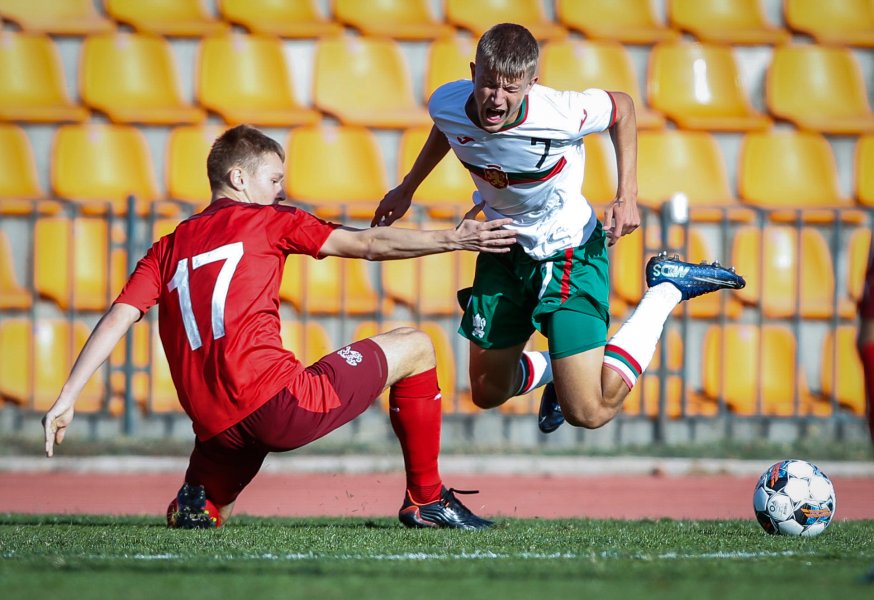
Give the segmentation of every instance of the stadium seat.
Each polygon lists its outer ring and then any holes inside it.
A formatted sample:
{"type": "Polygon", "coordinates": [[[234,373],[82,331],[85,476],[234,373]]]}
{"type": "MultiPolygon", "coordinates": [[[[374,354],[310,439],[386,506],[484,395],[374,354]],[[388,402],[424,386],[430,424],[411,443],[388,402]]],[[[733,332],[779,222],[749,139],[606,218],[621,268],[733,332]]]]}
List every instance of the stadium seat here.
{"type": "Polygon", "coordinates": [[[328,354],[335,349],[335,345],[322,324],[312,318],[305,321],[293,320],[283,320],[281,324],[281,334],[283,346],[292,352],[305,365],[310,365],[328,354]]]}
{"type": "Polygon", "coordinates": [[[689,32],[701,41],[720,44],[737,45],[749,45],[780,44],[790,41],[791,35],[785,29],[773,25],[768,22],[763,11],[762,0],[668,0],[668,13],[670,24],[675,29],[689,32]]]}
{"type": "MultiPolygon", "coordinates": [[[[89,331],[84,323],[77,321],[71,323],[65,320],[39,319],[34,322],[29,319],[12,318],[0,321],[0,355],[3,359],[0,363],[0,396],[21,405],[25,409],[40,412],[47,411],[55,401],[69,373],[75,359],[88,337],[89,331]]],[[[77,400],[76,413],[100,413],[104,407],[104,383],[101,371],[89,379],[77,400]]],[[[117,407],[109,406],[110,412],[117,414],[117,407]]]]}
{"type": "Polygon", "coordinates": [[[426,110],[414,97],[409,70],[398,43],[390,39],[340,36],[331,38],[324,38],[317,42],[314,70],[313,103],[322,111],[335,117],[343,124],[382,128],[403,128],[420,125],[428,125],[432,122],[426,110]]]}
{"type": "MultiPolygon", "coordinates": [[[[795,227],[788,225],[767,225],[762,229],[746,225],[735,232],[732,263],[745,278],[747,286],[734,292],[744,303],[761,307],[765,318],[780,318],[798,315],[806,319],[831,318],[835,313],[835,273],[832,254],[824,235],[814,227],[803,227],[799,234],[795,227]]],[[[838,314],[842,316],[852,316],[855,312],[855,307],[845,299],[839,299],[838,314]]]]}
{"type": "Polygon", "coordinates": [[[615,198],[618,184],[617,168],[614,149],[608,134],[595,134],[584,137],[585,159],[585,167],[582,191],[585,198],[596,207],[600,217],[604,217],[601,209],[615,198]]]}
{"type": "Polygon", "coordinates": [[[105,0],[106,11],[115,21],[127,24],[138,32],[169,36],[198,37],[226,32],[230,26],[226,22],[215,18],[206,10],[202,0],[137,0],[132,2],[128,0],[105,0]]]}
{"type": "Polygon", "coordinates": [[[0,230],[0,310],[29,309],[32,304],[32,296],[30,292],[19,284],[19,279],[16,275],[12,250],[9,240],[4,231],[0,230]]]}
{"type": "Polygon", "coordinates": [[[872,258],[872,230],[868,227],[861,227],[854,230],[849,236],[847,244],[847,285],[846,296],[854,306],[861,300],[864,289],[867,271],[872,258]]]}
{"type": "Polygon", "coordinates": [[[704,394],[713,399],[724,399],[725,404],[733,413],[746,416],[763,415],[785,416],[800,415],[825,416],[831,414],[831,405],[813,396],[808,387],[804,371],[797,362],[797,342],[790,328],[780,325],[766,324],[760,329],[752,324],[731,324],[723,326],[713,325],[707,329],[702,350],[704,394]],[[795,396],[797,390],[799,396],[797,406],[795,396]]]}
{"type": "Polygon", "coordinates": [[[291,159],[286,161],[286,192],[293,201],[311,204],[316,214],[325,218],[351,218],[370,219],[379,202],[388,189],[384,161],[374,132],[363,126],[304,126],[292,130],[286,147],[288,155],[291,159]]]}
{"type": "Polygon", "coordinates": [[[642,206],[657,209],[675,194],[682,193],[688,197],[690,219],[697,221],[719,221],[725,216],[733,220],[751,220],[754,214],[750,209],[742,207],[730,188],[723,157],[714,134],[701,131],[665,130],[661,131],[640,131],[638,138],[638,174],[639,188],[638,201],[642,206]]]}
{"type": "MultiPolygon", "coordinates": [[[[133,359],[131,365],[134,369],[131,380],[131,390],[134,401],[143,407],[147,414],[164,414],[183,413],[158,332],[157,321],[144,319],[132,326],[127,335],[133,335],[133,359]]],[[[125,361],[126,341],[124,337],[114,350],[110,358],[110,362],[113,368],[110,379],[113,397],[117,403],[123,402],[126,388],[124,369],[125,361]]]]}
{"type": "Polygon", "coordinates": [[[873,134],[858,137],[856,148],[855,181],[855,185],[856,197],[859,203],[868,206],[874,206],[874,134],[873,134]]]}
{"type": "Polygon", "coordinates": [[[107,308],[121,290],[127,275],[126,253],[121,249],[109,249],[125,241],[122,225],[117,223],[110,228],[104,218],[83,218],[47,217],[38,219],[34,227],[34,283],[37,293],[52,300],[62,309],[101,311],[107,308]]]}
{"type": "Polygon", "coordinates": [[[205,117],[204,111],[183,100],[179,86],[178,74],[169,42],[157,35],[121,32],[88,36],[83,43],[80,59],[80,91],[85,104],[106,114],[114,123],[138,123],[160,125],[202,122],[205,117]]]}
{"type": "Polygon", "coordinates": [[[423,98],[426,103],[435,89],[448,82],[471,79],[470,63],[475,62],[476,45],[475,41],[467,37],[453,37],[435,40],[429,45],[425,66],[423,98]]]}
{"type": "Polygon", "coordinates": [[[766,104],[770,112],[776,117],[790,121],[799,128],[837,135],[852,135],[874,132],[874,115],[869,104],[865,80],[858,61],[849,48],[829,47],[808,44],[779,46],[775,48],[772,60],[766,74],[766,104]]]}
{"type": "Polygon", "coordinates": [[[7,121],[21,121],[39,123],[68,122],[80,122],[88,118],[88,111],[69,99],[60,54],[54,42],[46,35],[0,30],[0,63],[3,67],[0,71],[0,119],[7,121]]]}
{"type": "Polygon", "coordinates": [[[662,41],[679,39],[680,33],[666,26],[656,15],[652,2],[648,0],[612,0],[608,2],[601,0],[556,0],[556,17],[565,27],[582,32],[587,38],[598,40],[613,40],[628,44],[652,44],[662,41]]]}
{"type": "Polygon", "coordinates": [[[648,97],[653,107],[662,112],[683,129],[718,131],[745,131],[767,129],[771,124],[771,119],[753,108],[741,83],[739,67],[736,63],[730,47],[722,45],[682,42],[657,44],[650,53],[648,72],[648,97]]]}
{"type": "Polygon", "coordinates": [[[93,0],[0,0],[0,18],[16,22],[25,32],[46,33],[54,35],[81,36],[96,33],[102,33],[114,30],[113,22],[99,14],[93,0]]]}
{"type": "Polygon", "coordinates": [[[279,293],[281,299],[290,302],[299,314],[314,315],[330,315],[353,316],[376,314],[380,309],[387,313],[391,308],[391,301],[382,301],[371,282],[372,279],[368,272],[368,262],[363,260],[351,260],[329,256],[319,261],[307,256],[291,255],[287,259],[279,293]]]}
{"type": "Polygon", "coordinates": [[[821,376],[821,392],[826,400],[831,401],[833,396],[838,405],[849,410],[856,415],[864,417],[866,413],[866,396],[864,372],[857,345],[858,331],[856,325],[839,325],[835,330],[829,329],[824,337],[820,370],[821,376]]]}
{"type": "Polygon", "coordinates": [[[540,63],[540,83],[555,89],[581,91],[590,88],[599,88],[611,91],[622,91],[630,95],[634,102],[637,123],[640,128],[661,129],[666,122],[662,115],[648,107],[643,99],[634,66],[626,48],[618,42],[610,40],[592,41],[568,40],[551,41],[543,46],[540,63]]]}
{"type": "Polygon", "coordinates": [[[43,190],[38,178],[34,154],[28,137],[23,128],[14,124],[0,123],[0,214],[19,215],[35,212],[49,212],[58,208],[58,204],[49,200],[43,190]]]}
{"type": "Polygon", "coordinates": [[[61,198],[79,203],[86,213],[104,213],[108,205],[115,214],[127,214],[127,199],[130,194],[137,199],[137,213],[146,213],[148,203],[160,197],[155,180],[149,148],[142,131],[132,126],[94,123],[85,125],[63,125],[56,130],[53,144],[51,162],[51,185],[53,193],[61,198]]]}
{"type": "Polygon", "coordinates": [[[342,33],[343,29],[342,25],[324,17],[320,14],[317,0],[218,0],[219,11],[226,21],[243,26],[252,33],[275,35],[288,38],[313,38],[342,33]]]}
{"type": "MultiPolygon", "coordinates": [[[[435,218],[459,220],[473,205],[471,196],[476,189],[470,174],[450,150],[414,193],[413,200],[414,204],[426,208],[430,216],[435,218]]],[[[398,181],[402,180],[412,167],[430,132],[431,127],[417,127],[408,129],[402,135],[399,143],[398,162],[398,181]]]]}
{"type": "Polygon", "coordinates": [[[229,34],[220,36],[210,36],[202,39],[198,57],[196,94],[201,106],[217,113],[229,124],[234,125],[246,123],[261,126],[284,127],[316,123],[320,118],[318,112],[301,105],[296,98],[282,44],[278,38],[260,35],[229,34]]]}
{"type": "Polygon", "coordinates": [[[551,21],[545,14],[541,0],[480,0],[474,3],[467,0],[445,0],[446,21],[459,27],[471,31],[475,37],[479,37],[495,24],[501,22],[519,23],[524,25],[538,41],[564,37],[568,34],[564,27],[551,21]]]}
{"type": "Polygon", "coordinates": [[[793,30],[811,35],[818,44],[825,44],[874,47],[874,5],[868,0],[845,0],[826,2],[815,0],[783,0],[783,12],[786,23],[793,30]]]}
{"type": "Polygon", "coordinates": [[[182,125],[171,130],[168,140],[167,158],[165,166],[167,196],[171,199],[188,203],[200,207],[209,202],[211,198],[211,191],[206,171],[206,161],[213,143],[224,131],[225,127],[218,125],[182,125]]]}
{"type": "Polygon", "coordinates": [[[378,2],[365,3],[358,0],[335,0],[333,4],[334,10],[334,18],[341,23],[345,23],[357,29],[364,35],[409,40],[426,40],[454,35],[455,29],[451,26],[441,22],[432,14],[428,0],[382,0],[378,2]]]}

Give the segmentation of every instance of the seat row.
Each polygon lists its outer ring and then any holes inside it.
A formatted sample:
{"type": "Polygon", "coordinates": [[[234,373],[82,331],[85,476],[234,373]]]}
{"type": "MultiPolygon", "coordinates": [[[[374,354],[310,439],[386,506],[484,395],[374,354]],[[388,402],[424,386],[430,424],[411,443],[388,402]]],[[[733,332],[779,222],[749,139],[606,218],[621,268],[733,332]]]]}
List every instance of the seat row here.
{"type": "Polygon", "coordinates": [[[667,24],[656,13],[652,0],[556,0],[554,20],[544,9],[543,0],[444,0],[439,3],[442,15],[434,15],[430,0],[382,0],[376,3],[359,0],[333,0],[328,16],[320,13],[318,0],[217,0],[218,18],[208,11],[201,0],[104,0],[102,15],[91,0],[0,0],[0,15],[27,30],[64,35],[79,35],[112,30],[122,23],[139,31],[178,36],[197,36],[226,31],[232,24],[244,27],[250,31],[294,38],[334,35],[348,25],[366,34],[406,39],[432,39],[454,34],[457,28],[479,35],[494,24],[496,14],[504,21],[524,23],[538,39],[555,39],[574,31],[594,39],[609,39],[637,45],[677,38],[684,31],[702,40],[738,44],[768,44],[784,42],[794,32],[813,36],[818,42],[874,46],[874,11],[867,0],[844,0],[826,3],[816,0],[783,0],[783,12],[786,28],[774,25],[765,18],[761,0],[664,0],[667,24]]]}
{"type": "MultiPolygon", "coordinates": [[[[85,121],[93,109],[116,123],[171,124],[204,122],[209,111],[230,124],[247,123],[263,126],[291,126],[314,123],[326,114],[344,123],[379,128],[401,128],[430,123],[423,101],[415,98],[408,65],[398,44],[386,38],[334,36],[316,42],[310,106],[299,101],[283,44],[277,37],[232,34],[205,37],[200,43],[196,66],[180,71],[196,74],[195,104],[183,99],[179,84],[179,70],[168,40],[152,34],[110,33],[87,36],[82,46],[78,69],[81,104],[69,98],[58,51],[53,41],[45,35],[0,30],[0,120],[30,122],[85,121]]],[[[626,91],[635,100],[642,128],[664,128],[666,117],[681,128],[720,131],[764,130],[775,120],[786,120],[799,127],[831,134],[856,134],[874,131],[874,119],[859,61],[850,49],[807,44],[777,46],[767,70],[764,102],[769,114],[754,109],[742,84],[739,65],[729,45],[675,41],[657,44],[649,54],[647,103],[642,96],[632,61],[624,45],[609,41],[558,40],[544,44],[540,81],[554,88],[581,90],[591,87],[626,91]]],[[[446,38],[429,44],[423,87],[424,101],[443,82],[469,78],[475,47],[469,38],[446,38]]]]}

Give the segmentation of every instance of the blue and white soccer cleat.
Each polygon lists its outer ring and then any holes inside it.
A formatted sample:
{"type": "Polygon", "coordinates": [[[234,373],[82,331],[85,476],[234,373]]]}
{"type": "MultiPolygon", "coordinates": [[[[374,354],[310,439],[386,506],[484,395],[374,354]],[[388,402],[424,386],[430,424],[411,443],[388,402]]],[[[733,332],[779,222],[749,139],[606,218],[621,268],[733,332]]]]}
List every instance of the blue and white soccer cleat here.
{"type": "Polygon", "coordinates": [[[648,260],[646,268],[647,285],[651,287],[666,282],[670,283],[680,290],[683,300],[688,300],[695,297],[722,289],[740,289],[746,286],[744,278],[736,273],[733,267],[728,268],[721,266],[718,262],[694,264],[681,261],[678,255],[668,257],[666,252],[662,252],[648,260]]]}
{"type": "Polygon", "coordinates": [[[465,491],[442,487],[440,498],[427,504],[419,504],[414,502],[408,492],[405,496],[404,502],[399,512],[399,521],[408,528],[446,528],[470,530],[484,529],[492,526],[494,522],[479,517],[472,512],[455,497],[455,493],[464,494],[478,493],[474,491],[465,491]]]}
{"type": "Polygon", "coordinates": [[[538,414],[538,426],[541,432],[547,434],[553,432],[564,423],[564,418],[557,397],[553,383],[549,383],[544,386],[538,414]]]}

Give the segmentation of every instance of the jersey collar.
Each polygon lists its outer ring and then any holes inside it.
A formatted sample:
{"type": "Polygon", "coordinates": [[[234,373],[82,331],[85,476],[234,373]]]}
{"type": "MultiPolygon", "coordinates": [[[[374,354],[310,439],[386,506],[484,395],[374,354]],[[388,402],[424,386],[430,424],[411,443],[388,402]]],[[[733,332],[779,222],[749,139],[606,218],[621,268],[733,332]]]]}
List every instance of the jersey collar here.
{"type": "MultiPolygon", "coordinates": [[[[528,110],[528,95],[526,95],[521,104],[516,119],[512,122],[505,125],[497,131],[500,132],[508,130],[518,126],[526,121],[528,110]]],[[[475,101],[472,93],[468,98],[465,104],[465,112],[470,121],[479,128],[482,129],[476,109],[475,101]]]]}

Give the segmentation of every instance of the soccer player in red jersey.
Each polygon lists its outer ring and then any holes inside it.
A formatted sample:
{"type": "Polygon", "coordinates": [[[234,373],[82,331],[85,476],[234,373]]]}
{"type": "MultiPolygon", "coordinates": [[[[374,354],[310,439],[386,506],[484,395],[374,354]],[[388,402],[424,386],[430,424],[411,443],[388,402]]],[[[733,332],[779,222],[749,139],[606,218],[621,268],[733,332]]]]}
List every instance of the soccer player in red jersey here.
{"type": "Polygon", "coordinates": [[[472,210],[456,229],[423,232],[389,228],[357,229],[326,222],[285,203],[283,180],[285,152],[277,142],[250,126],[237,126],[216,139],[206,162],[213,197],[209,207],[181,223],[174,232],[156,241],[141,260],[111,308],[103,315],[83,348],[59,396],[44,418],[46,453],[51,458],[54,444],[61,442],[73,418],[76,397],[128,329],[157,303],[159,312],[159,332],[182,407],[193,422],[196,439],[183,486],[168,509],[168,525],[197,529],[218,526],[230,516],[237,497],[258,471],[268,452],[292,450],[316,440],[360,415],[390,385],[390,420],[403,449],[408,488],[398,517],[407,527],[485,528],[492,523],[471,513],[442,482],[438,469],[441,411],[434,347],[425,333],[412,328],[401,328],[353,343],[306,367],[281,344],[278,289],[288,254],[389,260],[457,250],[505,253],[515,241],[513,232],[501,228],[510,220],[475,221],[472,210]]]}
{"type": "Polygon", "coordinates": [[[867,416],[871,439],[874,443],[874,252],[872,252],[869,261],[863,294],[859,304],[860,327],[858,339],[858,349],[863,367],[867,400],[867,416]]]}

